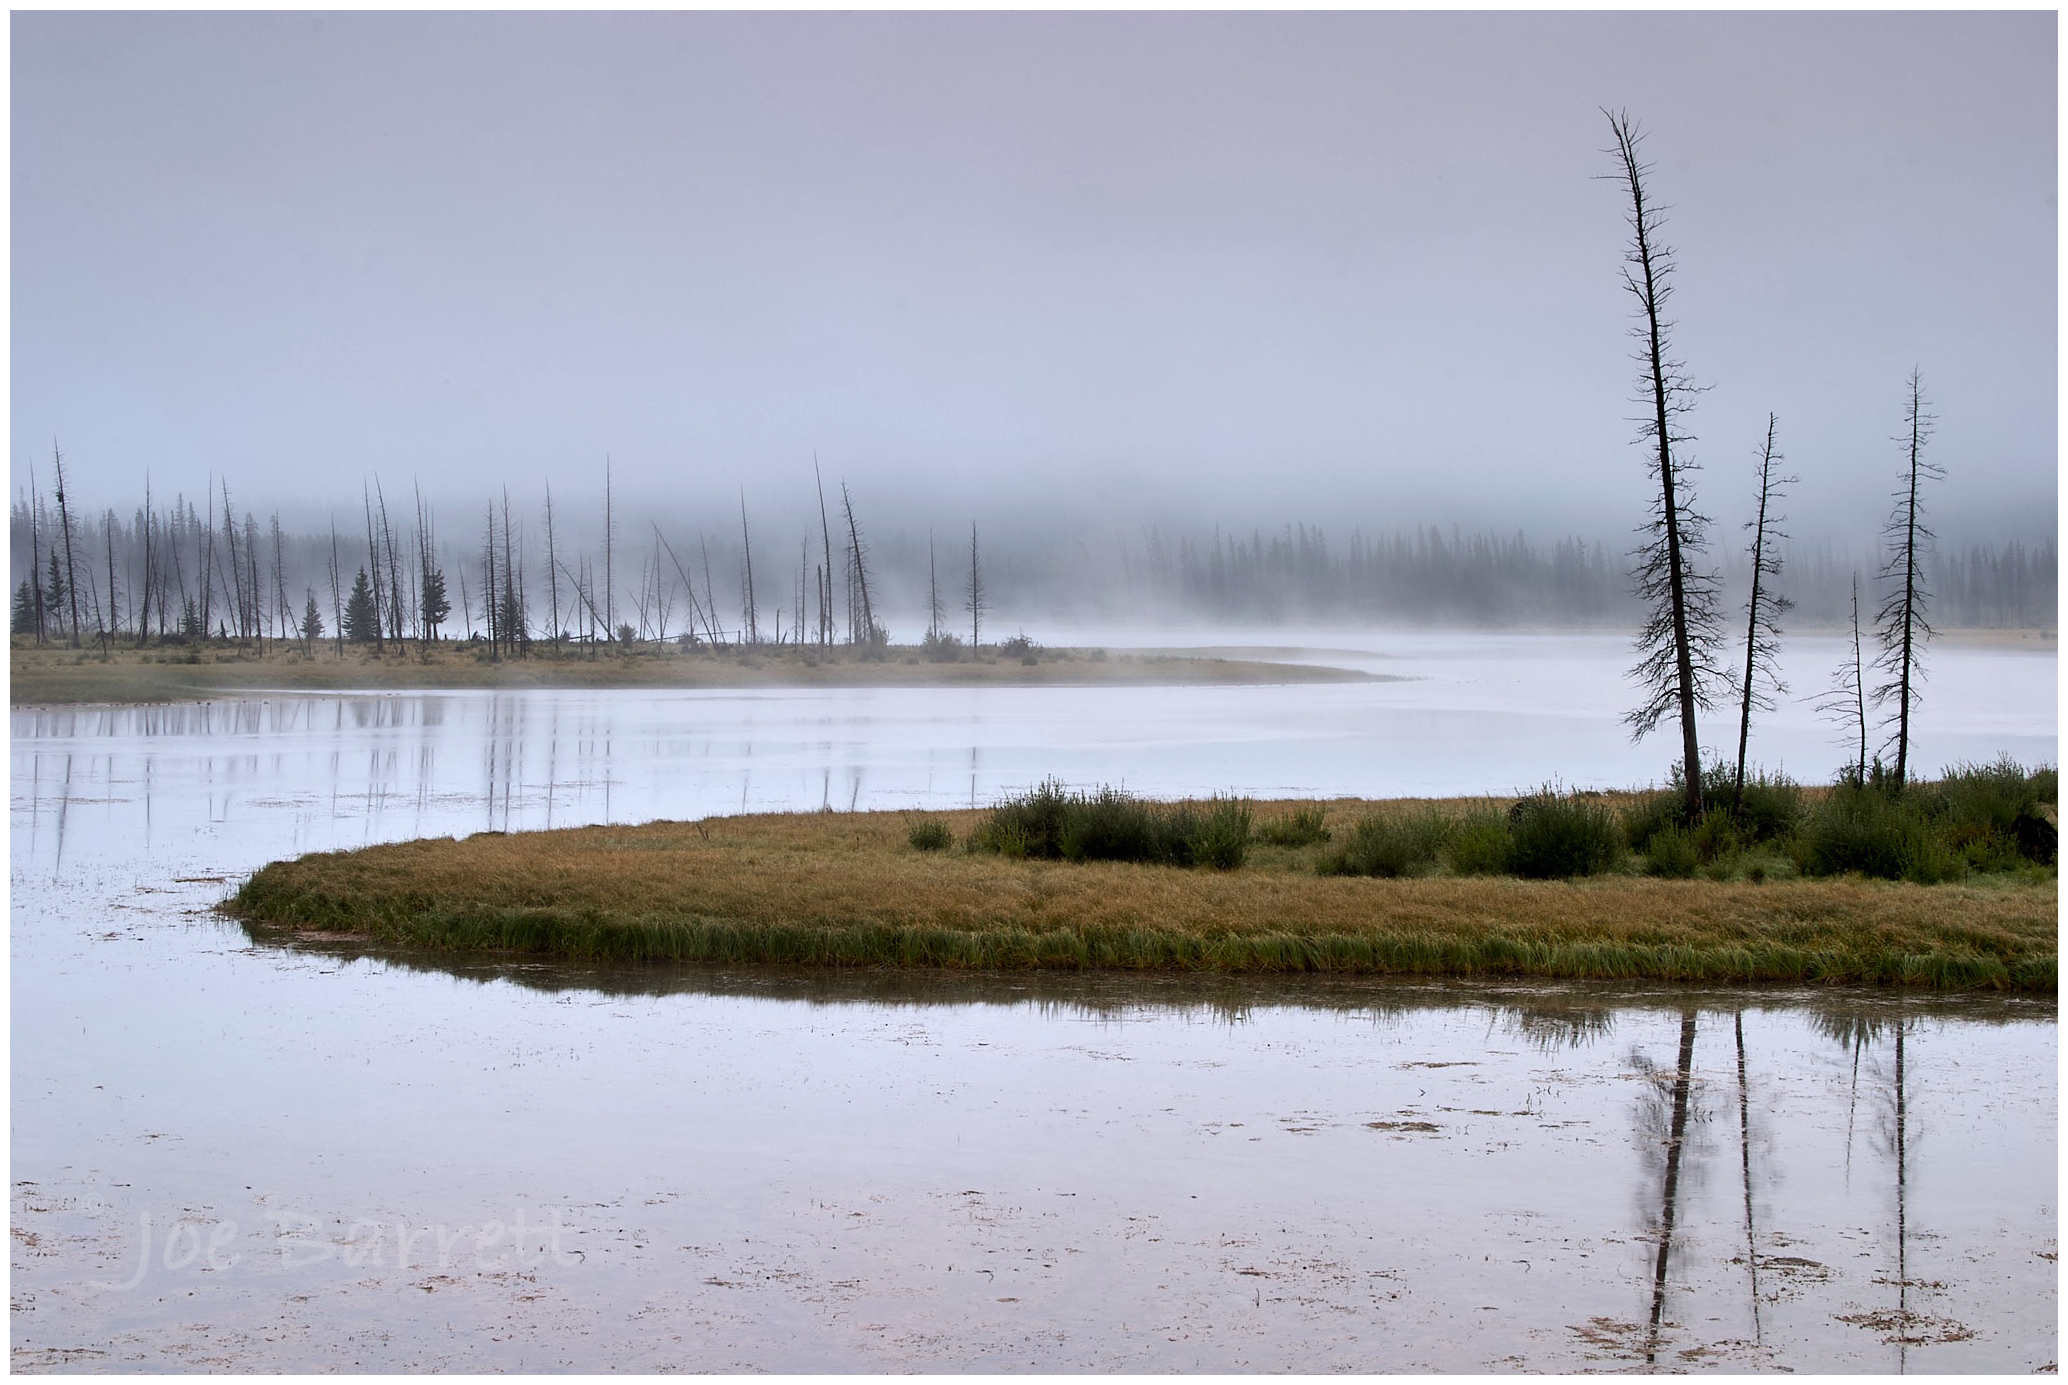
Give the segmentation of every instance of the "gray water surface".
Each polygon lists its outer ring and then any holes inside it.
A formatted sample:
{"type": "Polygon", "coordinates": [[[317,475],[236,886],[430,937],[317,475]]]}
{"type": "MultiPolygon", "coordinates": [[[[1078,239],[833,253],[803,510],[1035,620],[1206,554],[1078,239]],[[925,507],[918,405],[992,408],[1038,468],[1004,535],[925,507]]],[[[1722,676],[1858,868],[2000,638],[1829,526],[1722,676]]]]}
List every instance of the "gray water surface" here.
{"type": "MultiPolygon", "coordinates": [[[[176,707],[15,711],[11,765],[13,1364],[27,1370],[1379,1370],[1622,1369],[2033,1370],[2055,1361],[2056,1013],[2052,1000],[1528,985],[1351,984],[1312,979],[990,977],[557,967],[256,945],[212,907],[246,872],[279,855],[410,836],[781,807],[950,805],[1052,773],[1162,792],[1478,792],[1552,754],[1542,717],[1588,745],[1613,709],[1503,705],[1498,688],[1558,681],[1542,666],[1446,700],[1439,659],[1415,683],[1243,689],[267,697],[176,707]],[[1493,728],[1485,755],[1438,732],[1461,715],[1493,728]]],[[[2011,708],[2005,734],[2052,747],[2051,669],[2044,710],[2011,708]]]]}

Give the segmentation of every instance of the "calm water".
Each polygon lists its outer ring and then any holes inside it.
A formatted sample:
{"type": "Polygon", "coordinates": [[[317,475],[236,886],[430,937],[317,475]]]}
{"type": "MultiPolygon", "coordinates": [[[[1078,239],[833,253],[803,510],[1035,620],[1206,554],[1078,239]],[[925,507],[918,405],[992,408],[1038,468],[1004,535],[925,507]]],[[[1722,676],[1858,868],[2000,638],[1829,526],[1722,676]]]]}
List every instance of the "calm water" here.
{"type": "MultiPolygon", "coordinates": [[[[1501,792],[1553,777],[1608,785],[1657,778],[1665,751],[1622,741],[1621,642],[1413,635],[1305,656],[1400,675],[1405,682],[1250,689],[272,697],[180,707],[14,712],[12,767],[13,1363],[24,1369],[1630,1369],[2032,1370],[2055,1360],[2056,1016],[2051,1001],[1545,987],[580,971],[256,947],[210,909],[244,872],[282,854],[418,835],[771,808],[957,804],[1050,774],[1165,793],[1501,792]]],[[[1936,667],[1922,758],[2055,758],[2053,656],[1947,650],[1936,667]]],[[[1795,708],[1774,719],[1760,756],[1817,775],[1843,754],[1795,708]]]]}

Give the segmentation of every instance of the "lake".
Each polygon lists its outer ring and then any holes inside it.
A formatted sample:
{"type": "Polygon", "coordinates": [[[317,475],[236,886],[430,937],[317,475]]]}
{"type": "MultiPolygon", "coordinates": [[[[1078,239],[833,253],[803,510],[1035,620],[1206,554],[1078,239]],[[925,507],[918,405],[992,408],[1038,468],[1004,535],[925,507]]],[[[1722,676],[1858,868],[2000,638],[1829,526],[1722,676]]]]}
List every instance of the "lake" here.
{"type": "MultiPolygon", "coordinates": [[[[1575,1370],[1580,1369],[2035,1370],[2056,1357],[2057,1013],[2050,999],[1579,986],[1343,983],[1307,978],[972,977],[542,966],[259,946],[211,910],[243,874],[278,856],[398,838],[782,808],[895,809],[968,804],[1049,775],[1167,795],[1236,790],[1261,796],[1509,793],[1551,780],[1605,788],[1662,779],[1671,749],[1623,735],[1625,642],[1612,636],[1274,633],[1231,637],[1400,681],[1249,688],[287,695],[169,706],[19,709],[12,714],[13,1365],[24,1370],[1575,1370]]],[[[1950,645],[1936,652],[1915,754],[1924,763],[2057,757],[2053,650],[1950,645]]],[[[1846,756],[1805,705],[1755,723],[1754,759],[1818,780],[1846,756]]],[[[1821,685],[1837,642],[1792,641],[1792,682],[1821,685]]]]}

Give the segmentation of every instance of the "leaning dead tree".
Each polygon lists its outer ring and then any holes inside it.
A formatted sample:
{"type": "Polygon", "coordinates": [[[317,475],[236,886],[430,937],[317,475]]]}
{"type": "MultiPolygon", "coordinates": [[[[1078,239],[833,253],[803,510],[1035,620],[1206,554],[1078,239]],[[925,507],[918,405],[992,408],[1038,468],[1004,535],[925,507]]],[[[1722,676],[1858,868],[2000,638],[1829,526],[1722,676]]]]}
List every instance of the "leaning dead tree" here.
{"type": "Polygon", "coordinates": [[[850,536],[850,571],[854,593],[850,606],[850,640],[856,644],[871,648],[885,641],[874,615],[869,592],[866,561],[867,551],[860,537],[849,490],[843,479],[841,486],[843,509],[850,536]]]}
{"type": "Polygon", "coordinates": [[[1751,562],[1751,588],[1747,606],[1746,660],[1740,687],[1740,721],[1732,808],[1734,814],[1742,810],[1750,720],[1754,708],[1771,713],[1775,697],[1787,691],[1777,670],[1779,627],[1776,618],[1793,607],[1792,600],[1773,591],[1771,582],[1779,576],[1783,562],[1774,542],[1788,536],[1778,528],[1784,517],[1774,511],[1781,487],[1795,483],[1797,477],[1776,475],[1780,455],[1775,449],[1777,418],[1770,413],[1768,430],[1760,453],[1758,501],[1755,518],[1744,526],[1754,531],[1749,551],[1751,562]]]}
{"type": "Polygon", "coordinates": [[[1888,743],[1894,747],[1893,781],[1899,790],[1907,781],[1911,712],[1918,698],[1923,645],[1934,632],[1924,617],[1929,596],[1920,563],[1934,534],[1922,521],[1920,486],[1925,479],[1944,479],[1943,468],[1922,459],[1922,449],[1937,418],[1926,412],[1919,371],[1909,377],[1904,432],[1897,440],[1906,450],[1906,469],[1894,497],[1896,505],[1882,532],[1891,544],[1881,574],[1889,589],[1877,619],[1877,635],[1881,650],[1874,665],[1887,679],[1872,690],[1877,705],[1895,704],[1896,724],[1888,743]]]}
{"type": "Polygon", "coordinates": [[[1654,167],[1638,158],[1643,136],[1625,112],[1604,112],[1612,127],[1617,171],[1610,176],[1622,182],[1630,199],[1631,242],[1625,253],[1624,285],[1638,304],[1632,334],[1640,344],[1634,357],[1640,365],[1637,400],[1645,410],[1639,421],[1639,442],[1647,448],[1654,487],[1632,578],[1648,612],[1636,642],[1641,658],[1631,672],[1645,692],[1644,701],[1624,718],[1640,739],[1671,713],[1678,716],[1682,742],[1682,771],[1689,819],[1700,818],[1704,808],[1696,714],[1711,707],[1710,690],[1723,676],[1715,660],[1721,624],[1715,575],[1698,568],[1708,520],[1692,508],[1692,464],[1681,447],[1693,439],[1679,428],[1697,390],[1681,361],[1671,358],[1664,308],[1671,294],[1672,251],[1659,240],[1663,210],[1650,201],[1644,183],[1654,167]]]}

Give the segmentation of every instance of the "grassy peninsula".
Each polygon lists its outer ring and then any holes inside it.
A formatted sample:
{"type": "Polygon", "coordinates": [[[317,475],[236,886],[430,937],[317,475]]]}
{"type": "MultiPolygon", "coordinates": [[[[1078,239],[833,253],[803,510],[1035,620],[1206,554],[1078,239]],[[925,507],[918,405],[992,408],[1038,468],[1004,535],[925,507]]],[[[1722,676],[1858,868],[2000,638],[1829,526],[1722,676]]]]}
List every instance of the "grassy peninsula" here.
{"type": "MultiPolygon", "coordinates": [[[[1670,823],[1670,794],[1574,795],[1564,800],[1597,822],[1650,824],[1658,856],[1627,843],[1577,872],[1547,879],[1514,872],[1516,845],[1560,812],[1554,799],[1153,804],[1045,787],[988,810],[947,813],[778,814],[418,841],[301,857],[259,870],[226,906],[258,937],[354,938],[383,945],[577,959],[990,969],[1085,968],[1838,983],[2044,991],[2056,986],[2055,872],[1993,842],[1981,868],[1943,860],[1944,883],[1804,872],[1785,849],[1744,836],[1700,861],[1701,842],[1670,823]],[[1510,870],[1490,864],[1498,823],[1507,825],[1510,870]],[[1043,815],[1063,833],[1062,859],[1046,859],[1043,815]],[[1393,851],[1395,837],[1434,843],[1448,822],[1450,845],[1393,851]],[[1135,859],[1097,859],[1126,841],[1135,859]]],[[[1800,804],[1813,813],[1827,793],[1804,790],[1800,804]]]]}
{"type": "Polygon", "coordinates": [[[972,652],[963,646],[950,659],[916,646],[685,646],[648,641],[597,647],[534,645],[527,654],[493,657],[484,642],[404,642],[377,653],[367,644],[271,642],[262,648],[228,641],[196,641],[187,645],[72,649],[53,642],[39,648],[16,636],[11,650],[10,689],[12,705],[170,702],[279,690],[316,692],[554,688],[675,688],[1168,685],[1193,684],[1248,685],[1383,680],[1382,676],[1329,667],[1204,654],[1047,647],[1022,639],[972,652]]]}

